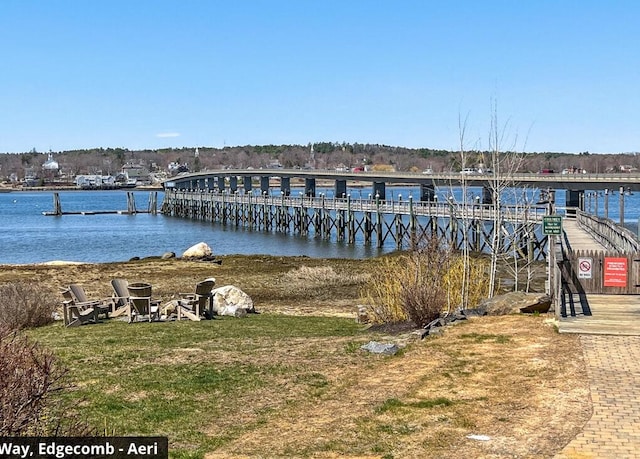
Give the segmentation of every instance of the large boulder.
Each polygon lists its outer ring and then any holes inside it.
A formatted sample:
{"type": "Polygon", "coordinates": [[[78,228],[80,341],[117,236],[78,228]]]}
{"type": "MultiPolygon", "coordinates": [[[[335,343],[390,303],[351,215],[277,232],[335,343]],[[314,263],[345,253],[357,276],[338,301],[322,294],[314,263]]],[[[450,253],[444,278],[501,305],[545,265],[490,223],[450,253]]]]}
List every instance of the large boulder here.
{"type": "Polygon", "coordinates": [[[182,259],[201,259],[209,257],[212,255],[212,249],[204,242],[196,244],[186,250],[182,255],[182,259]]]}
{"type": "Polygon", "coordinates": [[[512,292],[501,295],[485,300],[479,304],[477,309],[485,311],[487,315],[504,315],[525,312],[547,312],[551,304],[551,300],[547,295],[539,293],[512,292]]]}
{"type": "Polygon", "coordinates": [[[228,285],[212,290],[213,298],[213,311],[218,315],[228,315],[237,317],[241,317],[249,313],[256,313],[252,298],[240,289],[232,285],[228,285]]]}

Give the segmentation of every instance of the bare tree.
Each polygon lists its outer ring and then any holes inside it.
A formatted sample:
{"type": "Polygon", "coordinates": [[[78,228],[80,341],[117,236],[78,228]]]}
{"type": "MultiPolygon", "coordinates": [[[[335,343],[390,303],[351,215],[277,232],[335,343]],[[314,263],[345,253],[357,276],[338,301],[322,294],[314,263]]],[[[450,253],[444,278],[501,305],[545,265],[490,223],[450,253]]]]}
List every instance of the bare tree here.
{"type": "MultiPolygon", "coordinates": [[[[514,222],[512,228],[518,228],[518,216],[522,211],[526,216],[526,211],[530,206],[526,199],[526,192],[522,195],[511,191],[515,184],[513,178],[514,174],[519,171],[525,161],[525,153],[516,153],[517,135],[512,138],[509,147],[505,149],[504,145],[508,142],[508,122],[501,126],[498,119],[498,107],[496,99],[492,99],[491,104],[490,126],[489,131],[490,162],[492,173],[489,183],[489,191],[491,195],[491,212],[493,229],[489,244],[491,253],[489,287],[489,294],[493,295],[497,283],[498,261],[505,256],[503,240],[505,236],[512,236],[511,244],[517,246],[517,240],[524,235],[514,231],[510,233],[504,229],[506,217],[504,204],[508,202],[515,213],[510,219],[514,222]],[[507,193],[511,193],[511,199],[507,200],[507,193]]],[[[518,256],[514,256],[514,267],[516,290],[518,283],[518,256]]],[[[529,228],[526,221],[521,228],[529,228]]],[[[526,265],[530,267],[530,262],[526,265]]]]}

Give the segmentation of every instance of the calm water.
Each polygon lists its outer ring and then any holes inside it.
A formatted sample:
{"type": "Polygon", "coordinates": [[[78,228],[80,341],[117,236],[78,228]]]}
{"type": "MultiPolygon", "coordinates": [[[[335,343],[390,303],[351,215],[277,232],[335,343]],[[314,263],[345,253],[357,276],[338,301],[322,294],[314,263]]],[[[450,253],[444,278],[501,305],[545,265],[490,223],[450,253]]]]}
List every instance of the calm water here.
{"type": "MultiPolygon", "coordinates": [[[[63,260],[94,262],[126,261],[133,257],[157,256],[170,251],[179,255],[190,246],[205,241],[216,255],[243,254],[302,255],[317,257],[363,258],[375,256],[395,249],[392,243],[382,249],[358,244],[352,246],[345,243],[287,234],[267,233],[217,224],[147,214],[129,215],[110,214],[102,215],[67,215],[58,217],[44,216],[41,212],[53,210],[53,192],[13,192],[0,194],[0,214],[2,229],[0,233],[0,264],[19,264],[63,260]]],[[[64,191],[59,193],[63,211],[125,210],[127,206],[125,191],[64,191]]],[[[625,197],[625,212],[627,223],[631,226],[636,224],[640,215],[640,194],[625,197]]],[[[387,198],[397,199],[400,194],[406,199],[409,195],[418,196],[418,188],[387,188],[387,198]]],[[[138,209],[147,209],[150,192],[136,191],[134,195],[138,209]]],[[[618,195],[609,199],[609,218],[618,221],[618,195]]],[[[369,189],[349,189],[349,193],[356,199],[368,197],[369,189]]],[[[564,204],[564,192],[557,192],[557,202],[560,207],[564,204]]],[[[445,199],[450,190],[438,190],[439,199],[445,199]]],[[[603,216],[604,204],[600,196],[599,215],[603,216]]],[[[158,206],[162,202],[163,194],[158,192],[158,206]]],[[[330,196],[332,190],[317,190],[330,196]]]]}

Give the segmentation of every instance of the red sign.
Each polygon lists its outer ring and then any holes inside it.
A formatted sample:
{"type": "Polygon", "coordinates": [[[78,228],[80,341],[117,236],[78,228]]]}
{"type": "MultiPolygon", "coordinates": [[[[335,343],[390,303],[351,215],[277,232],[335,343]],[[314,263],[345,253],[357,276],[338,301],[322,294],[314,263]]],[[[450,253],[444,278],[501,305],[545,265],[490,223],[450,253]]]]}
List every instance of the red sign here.
{"type": "Polygon", "coordinates": [[[627,258],[619,258],[605,257],[604,262],[604,287],[627,287],[627,258]]]}

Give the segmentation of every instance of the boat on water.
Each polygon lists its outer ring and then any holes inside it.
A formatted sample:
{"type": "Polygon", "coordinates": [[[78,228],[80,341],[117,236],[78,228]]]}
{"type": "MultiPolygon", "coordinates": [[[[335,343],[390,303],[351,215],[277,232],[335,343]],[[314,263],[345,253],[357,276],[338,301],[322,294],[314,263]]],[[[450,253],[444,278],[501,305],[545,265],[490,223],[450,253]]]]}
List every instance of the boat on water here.
{"type": "Polygon", "coordinates": [[[137,180],[135,179],[127,179],[126,182],[121,183],[120,187],[123,188],[135,188],[137,185],[137,180]]]}

